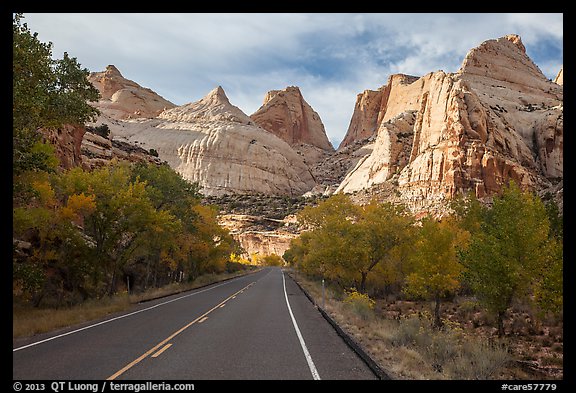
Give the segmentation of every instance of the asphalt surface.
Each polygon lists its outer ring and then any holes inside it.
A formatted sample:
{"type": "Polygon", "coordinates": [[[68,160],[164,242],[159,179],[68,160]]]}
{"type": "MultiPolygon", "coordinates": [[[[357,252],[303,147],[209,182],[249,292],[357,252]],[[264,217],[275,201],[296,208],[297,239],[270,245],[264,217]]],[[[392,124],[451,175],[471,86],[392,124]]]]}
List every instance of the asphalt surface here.
{"type": "Polygon", "coordinates": [[[135,310],[104,320],[25,340],[17,340],[13,347],[13,380],[170,380],[237,380],[376,379],[374,374],[333,329],[289,276],[283,274],[280,268],[266,268],[258,272],[196,290],[141,304],[135,310]]]}

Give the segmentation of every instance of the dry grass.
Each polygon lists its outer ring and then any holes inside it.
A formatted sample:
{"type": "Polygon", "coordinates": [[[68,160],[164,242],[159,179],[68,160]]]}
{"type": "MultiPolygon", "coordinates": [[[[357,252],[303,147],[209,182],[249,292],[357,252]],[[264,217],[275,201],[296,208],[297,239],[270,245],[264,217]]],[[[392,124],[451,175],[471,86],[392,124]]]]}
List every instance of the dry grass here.
{"type": "MultiPolygon", "coordinates": [[[[432,329],[428,303],[378,300],[374,310],[367,312],[366,308],[351,307],[343,302],[344,298],[338,291],[326,288],[325,311],[364,348],[375,361],[395,379],[456,379],[463,380],[480,379],[553,379],[562,378],[562,362],[563,358],[562,327],[551,324],[549,328],[534,329],[532,321],[527,317],[513,319],[515,333],[503,340],[496,339],[492,319],[470,300],[445,304],[445,328],[440,331],[432,329]]],[[[298,273],[297,280],[318,304],[322,304],[320,284],[298,273]]]]}
{"type": "Polygon", "coordinates": [[[126,310],[131,306],[127,295],[118,296],[98,300],[88,301],[83,304],[69,308],[57,309],[38,309],[27,306],[19,305],[13,305],[13,338],[26,337],[41,333],[47,332],[92,320],[117,312],[126,310]]]}
{"type": "Polygon", "coordinates": [[[35,308],[25,305],[13,303],[13,338],[27,337],[37,334],[48,332],[89,321],[99,319],[114,313],[128,310],[136,303],[171,295],[200,287],[245,274],[245,270],[233,273],[209,274],[198,277],[192,284],[171,284],[161,288],[156,288],[137,294],[128,295],[124,293],[96,300],[90,300],[76,306],[68,308],[35,308]]]}

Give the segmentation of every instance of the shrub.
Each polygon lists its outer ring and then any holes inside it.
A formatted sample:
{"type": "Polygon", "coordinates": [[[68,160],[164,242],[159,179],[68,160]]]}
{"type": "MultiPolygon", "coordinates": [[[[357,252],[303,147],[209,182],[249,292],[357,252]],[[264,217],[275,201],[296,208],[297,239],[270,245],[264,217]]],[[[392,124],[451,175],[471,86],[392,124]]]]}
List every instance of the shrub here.
{"type": "Polygon", "coordinates": [[[109,138],[110,131],[109,126],[106,124],[102,124],[102,125],[94,127],[88,126],[85,128],[90,132],[96,134],[105,138],[109,138]]]}
{"type": "Polygon", "coordinates": [[[483,339],[470,337],[462,343],[460,354],[451,362],[449,371],[453,378],[458,379],[470,379],[483,380],[493,378],[498,371],[513,359],[505,346],[483,339]]]}
{"type": "Polygon", "coordinates": [[[375,305],[375,301],[371,299],[368,295],[357,292],[355,288],[349,291],[346,291],[346,295],[344,299],[344,306],[349,308],[353,310],[361,319],[366,320],[373,316],[373,310],[375,305]]]}
{"type": "Polygon", "coordinates": [[[493,378],[498,370],[504,367],[512,358],[505,347],[497,343],[474,337],[462,337],[461,329],[447,324],[442,331],[433,329],[430,316],[422,314],[419,318],[415,315],[400,320],[396,326],[389,331],[389,341],[393,346],[410,348],[420,354],[423,361],[427,364],[436,372],[447,378],[454,379],[486,379],[493,378]]]}
{"type": "Polygon", "coordinates": [[[391,344],[398,347],[401,346],[410,346],[415,345],[419,334],[423,331],[424,327],[422,321],[418,318],[414,316],[406,318],[402,318],[398,323],[397,327],[392,331],[391,338],[391,344]]]}

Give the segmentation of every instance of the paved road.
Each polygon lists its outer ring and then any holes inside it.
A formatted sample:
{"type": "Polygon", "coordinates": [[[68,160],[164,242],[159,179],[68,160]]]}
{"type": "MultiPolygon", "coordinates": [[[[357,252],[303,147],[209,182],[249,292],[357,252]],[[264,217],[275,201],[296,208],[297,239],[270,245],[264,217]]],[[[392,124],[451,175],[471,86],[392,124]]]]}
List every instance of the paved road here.
{"type": "Polygon", "coordinates": [[[193,291],[140,305],[137,310],[94,324],[83,325],[80,330],[70,330],[43,336],[32,342],[20,340],[13,347],[13,380],[45,379],[50,380],[65,380],[86,379],[147,380],[176,379],[183,380],[270,379],[375,379],[374,374],[343,341],[323,318],[294,282],[278,268],[267,268],[258,272],[193,291]]]}

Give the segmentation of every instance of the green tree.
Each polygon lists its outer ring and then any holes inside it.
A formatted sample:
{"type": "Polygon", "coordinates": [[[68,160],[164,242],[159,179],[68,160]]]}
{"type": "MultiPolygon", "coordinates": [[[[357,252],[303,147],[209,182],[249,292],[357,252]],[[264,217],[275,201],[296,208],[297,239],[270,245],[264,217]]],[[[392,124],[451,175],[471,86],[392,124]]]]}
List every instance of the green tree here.
{"type": "Polygon", "coordinates": [[[93,251],[93,259],[99,268],[95,270],[95,282],[107,282],[104,292],[109,295],[115,292],[118,276],[138,248],[145,244],[140,240],[158,225],[158,213],[154,208],[147,194],[144,182],[136,181],[132,182],[130,178],[130,167],[128,162],[114,162],[108,165],[90,172],[84,171],[80,168],[75,168],[67,172],[60,177],[58,187],[62,195],[84,192],[95,196],[96,207],[94,213],[87,217],[84,224],[84,231],[94,244],[93,251]]]}
{"type": "Polygon", "coordinates": [[[201,200],[201,196],[199,192],[199,185],[196,183],[191,183],[182,178],[177,172],[166,164],[159,165],[143,162],[134,164],[132,169],[131,176],[131,181],[141,181],[146,183],[146,189],[155,209],[160,209],[167,210],[179,218],[186,227],[188,231],[193,231],[195,223],[199,217],[194,211],[193,206],[198,205],[201,200]]]}
{"type": "Polygon", "coordinates": [[[82,68],[76,59],[65,53],[62,59],[56,60],[52,58],[52,44],[39,41],[37,33],[31,33],[26,23],[22,23],[23,14],[15,14],[13,18],[13,167],[15,175],[27,170],[49,170],[52,166],[49,161],[53,160],[51,153],[43,144],[38,129],[43,128],[58,128],[65,124],[83,124],[87,121],[93,120],[99,111],[89,105],[88,101],[98,101],[100,92],[88,81],[89,71],[82,68]]]}
{"type": "Polygon", "coordinates": [[[230,235],[228,231],[218,224],[218,210],[213,206],[208,206],[197,204],[192,209],[198,218],[193,231],[188,234],[186,243],[188,256],[187,264],[189,280],[193,280],[201,274],[208,272],[215,273],[224,272],[231,253],[241,253],[240,247],[236,240],[230,235]]]}
{"type": "Polygon", "coordinates": [[[481,229],[481,224],[485,217],[487,208],[478,200],[473,192],[470,192],[466,195],[457,195],[450,203],[450,207],[453,213],[453,215],[461,229],[473,234],[478,233],[481,229]]]}
{"type": "MultiPolygon", "coordinates": [[[[283,259],[291,266],[298,270],[303,270],[309,267],[304,264],[304,259],[310,249],[309,245],[310,241],[310,232],[302,232],[299,236],[295,238],[290,241],[289,248],[285,251],[283,255],[283,259]]],[[[312,271],[308,271],[307,273],[312,275],[312,271]]]]}
{"type": "Polygon", "coordinates": [[[501,196],[495,197],[492,208],[487,210],[479,232],[473,236],[469,248],[461,253],[460,259],[465,268],[464,277],[482,304],[497,316],[498,333],[501,337],[505,334],[504,321],[506,313],[515,299],[528,301],[533,294],[534,288],[545,277],[549,267],[559,263],[559,253],[554,251],[555,243],[550,240],[550,226],[544,204],[539,198],[528,192],[522,192],[516,184],[512,183],[504,188],[501,196]]]}
{"type": "Polygon", "coordinates": [[[89,248],[78,229],[95,208],[94,196],[81,193],[70,195],[62,202],[58,201],[57,196],[47,176],[37,177],[30,187],[37,193],[27,206],[13,208],[13,231],[15,238],[31,241],[32,251],[31,255],[23,257],[15,254],[13,266],[13,277],[15,284],[23,289],[23,295],[30,298],[34,306],[38,306],[45,297],[57,299],[58,303],[73,301],[67,294],[73,295],[78,292],[82,297],[86,296],[84,280],[91,270],[88,258],[89,248]]]}
{"type": "Polygon", "coordinates": [[[380,286],[386,285],[400,280],[403,274],[402,266],[408,255],[406,246],[410,244],[410,240],[413,236],[414,226],[413,217],[401,206],[388,203],[379,203],[372,201],[361,208],[361,214],[357,223],[360,233],[360,249],[362,253],[362,259],[358,260],[357,268],[361,276],[359,291],[365,294],[368,275],[372,272],[375,279],[379,282],[380,286]]]}

